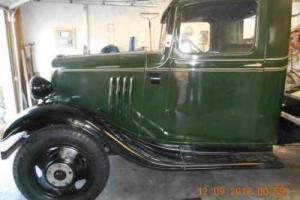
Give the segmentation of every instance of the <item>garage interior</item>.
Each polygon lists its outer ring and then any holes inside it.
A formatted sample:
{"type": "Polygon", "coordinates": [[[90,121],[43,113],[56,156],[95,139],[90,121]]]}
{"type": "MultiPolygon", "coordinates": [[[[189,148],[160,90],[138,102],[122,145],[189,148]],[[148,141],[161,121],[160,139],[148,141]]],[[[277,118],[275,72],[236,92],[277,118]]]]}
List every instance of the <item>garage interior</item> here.
{"type": "MultiPolygon", "coordinates": [[[[156,51],[159,47],[160,31],[161,27],[160,20],[170,1],[165,0],[34,0],[0,0],[0,136],[2,135],[5,127],[10,121],[14,120],[18,113],[38,103],[30,98],[30,89],[29,80],[33,77],[38,75],[49,80],[53,74],[52,61],[55,57],[70,55],[84,55],[104,53],[107,48],[120,52],[137,51],[156,51]]],[[[158,171],[138,166],[117,156],[110,156],[110,175],[107,185],[97,200],[138,200],[142,199],[171,200],[232,199],[230,193],[224,196],[208,195],[203,194],[203,188],[215,188],[222,187],[229,191],[233,188],[263,188],[266,192],[256,196],[236,196],[235,199],[273,199],[296,200],[300,199],[300,145],[294,144],[285,146],[274,146],[274,153],[286,166],[282,169],[258,169],[191,171],[158,171]],[[275,186],[282,186],[281,190],[269,195],[275,186]]],[[[300,0],[293,0],[290,46],[289,71],[286,82],[287,90],[300,83],[300,45],[299,41],[300,29],[300,0]]],[[[25,199],[15,185],[12,174],[13,156],[6,160],[0,160],[0,199],[21,200],[25,199]]],[[[296,92],[292,94],[300,98],[300,93],[296,92]]]]}

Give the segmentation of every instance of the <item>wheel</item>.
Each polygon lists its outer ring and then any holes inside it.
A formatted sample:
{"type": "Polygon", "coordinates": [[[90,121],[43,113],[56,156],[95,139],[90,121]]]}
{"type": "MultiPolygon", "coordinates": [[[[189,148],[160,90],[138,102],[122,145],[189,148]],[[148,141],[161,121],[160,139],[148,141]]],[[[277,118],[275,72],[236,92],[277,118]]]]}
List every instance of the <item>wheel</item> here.
{"type": "Polygon", "coordinates": [[[109,164],[107,155],[103,147],[94,139],[89,135],[80,129],[73,128],[68,126],[52,126],[40,130],[32,134],[18,152],[15,158],[13,166],[13,173],[16,184],[19,189],[27,199],[42,200],[50,200],[54,199],[69,200],[86,200],[95,199],[101,192],[106,184],[109,172],[109,164]]]}

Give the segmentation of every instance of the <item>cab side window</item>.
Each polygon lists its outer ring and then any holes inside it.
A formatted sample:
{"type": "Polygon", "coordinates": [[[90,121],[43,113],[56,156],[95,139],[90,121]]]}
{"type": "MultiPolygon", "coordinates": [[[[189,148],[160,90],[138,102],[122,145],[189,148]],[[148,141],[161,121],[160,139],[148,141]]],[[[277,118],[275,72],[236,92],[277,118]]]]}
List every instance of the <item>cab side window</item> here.
{"type": "Polygon", "coordinates": [[[245,53],[249,52],[254,48],[255,44],[257,13],[257,4],[255,0],[247,0],[245,1],[241,1],[229,3],[218,3],[211,5],[201,4],[194,6],[184,7],[182,11],[179,38],[179,50],[184,53],[190,54],[213,53],[245,53]]]}

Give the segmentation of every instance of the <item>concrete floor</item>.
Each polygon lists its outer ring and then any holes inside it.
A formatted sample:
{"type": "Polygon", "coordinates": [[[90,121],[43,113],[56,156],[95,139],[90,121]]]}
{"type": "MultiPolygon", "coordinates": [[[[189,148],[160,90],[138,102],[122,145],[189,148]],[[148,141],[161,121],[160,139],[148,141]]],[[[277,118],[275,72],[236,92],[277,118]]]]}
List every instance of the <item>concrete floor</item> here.
{"type": "Polygon", "coordinates": [[[5,125],[1,120],[0,118],[0,138],[2,138],[3,132],[5,131],[3,131],[5,127],[5,125]]]}
{"type": "MultiPolygon", "coordinates": [[[[243,170],[201,171],[187,172],[182,171],[176,172],[158,171],[144,168],[128,162],[117,156],[111,156],[110,161],[111,166],[110,173],[110,177],[104,191],[96,200],[198,200],[202,198],[204,200],[227,199],[225,200],[240,199],[250,200],[257,199],[267,199],[300,200],[300,147],[275,147],[275,154],[285,163],[285,169],[279,169],[243,170]],[[233,197],[231,191],[239,187],[243,188],[248,187],[252,190],[252,194],[233,197]],[[200,198],[199,191],[200,186],[203,192],[206,187],[212,190],[219,186],[224,188],[226,194],[221,193],[215,193],[212,191],[200,198]],[[256,192],[257,188],[263,189],[263,187],[269,189],[269,193],[263,193],[265,197],[259,197],[256,192]],[[279,185],[283,192],[276,193],[274,189],[275,185],[279,185]],[[218,194],[222,197],[217,197],[216,194],[218,194]]],[[[0,161],[0,200],[22,200],[24,199],[17,189],[14,183],[11,170],[13,158],[5,161],[0,161]]]]}

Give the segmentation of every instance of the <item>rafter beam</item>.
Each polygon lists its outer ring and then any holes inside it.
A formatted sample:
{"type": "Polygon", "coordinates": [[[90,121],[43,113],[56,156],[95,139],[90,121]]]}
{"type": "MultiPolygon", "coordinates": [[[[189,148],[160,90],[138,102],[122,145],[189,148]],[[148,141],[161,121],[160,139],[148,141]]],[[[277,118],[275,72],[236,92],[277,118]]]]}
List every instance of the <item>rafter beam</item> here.
{"type": "Polygon", "coordinates": [[[17,1],[16,1],[10,5],[8,7],[9,10],[12,10],[17,8],[24,4],[29,2],[30,1],[32,0],[19,0],[17,1]]]}
{"type": "Polygon", "coordinates": [[[8,10],[8,7],[0,3],[0,9],[3,10],[8,10]]]}

